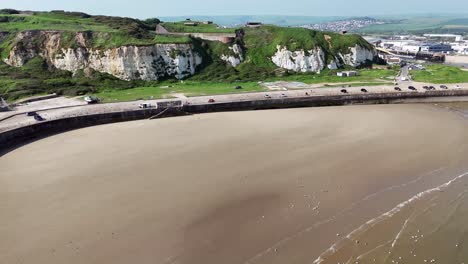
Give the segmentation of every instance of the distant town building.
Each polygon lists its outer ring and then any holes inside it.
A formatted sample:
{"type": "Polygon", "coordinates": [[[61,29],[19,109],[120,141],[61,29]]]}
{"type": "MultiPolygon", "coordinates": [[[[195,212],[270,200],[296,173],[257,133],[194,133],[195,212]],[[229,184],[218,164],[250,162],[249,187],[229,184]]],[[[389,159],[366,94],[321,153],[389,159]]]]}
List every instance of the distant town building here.
{"type": "Polygon", "coordinates": [[[213,21],[203,21],[203,24],[213,24],[213,21]]]}
{"type": "Polygon", "coordinates": [[[413,45],[409,44],[411,45],[403,45],[401,48],[402,51],[410,52],[412,53],[416,53],[421,51],[421,46],[419,45],[413,45]]]}
{"type": "Polygon", "coordinates": [[[246,25],[246,27],[255,28],[259,27],[263,24],[260,22],[247,22],[246,25]]]}
{"type": "Polygon", "coordinates": [[[461,55],[468,55],[468,42],[463,42],[465,43],[451,43],[453,51],[461,55]]]}
{"type": "Polygon", "coordinates": [[[347,32],[359,29],[370,25],[377,24],[383,24],[384,22],[375,19],[370,17],[363,17],[359,18],[356,18],[343,20],[339,20],[320,24],[316,24],[306,25],[302,27],[315,30],[326,31],[330,31],[339,32],[343,34],[345,31],[347,32]]]}
{"type": "Polygon", "coordinates": [[[464,37],[460,35],[450,34],[424,34],[425,37],[432,38],[450,39],[452,39],[457,42],[460,42],[464,40],[464,37]]]}
{"type": "Polygon", "coordinates": [[[358,72],[356,71],[343,71],[341,72],[337,72],[337,76],[342,77],[348,77],[357,76],[358,74],[358,72]]]}

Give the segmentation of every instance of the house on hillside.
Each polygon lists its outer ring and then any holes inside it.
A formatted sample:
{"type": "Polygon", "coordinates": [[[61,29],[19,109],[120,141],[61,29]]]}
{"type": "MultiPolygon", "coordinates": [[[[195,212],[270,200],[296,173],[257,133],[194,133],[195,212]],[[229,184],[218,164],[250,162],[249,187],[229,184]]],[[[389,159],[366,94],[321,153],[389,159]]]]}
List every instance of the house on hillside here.
{"type": "Polygon", "coordinates": [[[343,71],[341,72],[337,72],[337,76],[342,77],[348,77],[357,76],[358,74],[358,72],[356,71],[343,71]]]}

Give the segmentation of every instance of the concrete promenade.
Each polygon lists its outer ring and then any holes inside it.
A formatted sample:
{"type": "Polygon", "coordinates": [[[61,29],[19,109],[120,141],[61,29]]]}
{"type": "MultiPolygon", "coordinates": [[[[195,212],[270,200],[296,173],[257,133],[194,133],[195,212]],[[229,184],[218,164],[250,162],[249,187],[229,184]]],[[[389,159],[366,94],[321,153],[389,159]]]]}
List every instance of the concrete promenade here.
{"type": "Polygon", "coordinates": [[[167,116],[195,113],[265,109],[300,107],[329,106],[337,105],[358,104],[410,103],[468,101],[468,85],[451,86],[447,89],[441,89],[437,86],[436,90],[429,91],[422,89],[422,84],[410,83],[418,89],[414,91],[408,89],[406,85],[400,85],[401,91],[395,90],[393,86],[358,87],[342,88],[321,88],[234,94],[192,97],[179,99],[145,100],[127,102],[87,105],[82,100],[66,98],[54,98],[52,104],[48,100],[18,107],[15,111],[0,113],[0,150],[10,145],[13,138],[20,143],[22,136],[27,140],[38,134],[56,133],[87,126],[149,118],[155,116],[164,115],[168,104],[177,105],[177,107],[172,107],[167,116]],[[37,122],[32,116],[26,116],[28,111],[35,111],[46,120],[37,122]],[[149,103],[154,106],[158,105],[158,108],[142,109],[138,108],[140,103],[149,103]],[[346,94],[341,90],[346,89],[346,94]]]}

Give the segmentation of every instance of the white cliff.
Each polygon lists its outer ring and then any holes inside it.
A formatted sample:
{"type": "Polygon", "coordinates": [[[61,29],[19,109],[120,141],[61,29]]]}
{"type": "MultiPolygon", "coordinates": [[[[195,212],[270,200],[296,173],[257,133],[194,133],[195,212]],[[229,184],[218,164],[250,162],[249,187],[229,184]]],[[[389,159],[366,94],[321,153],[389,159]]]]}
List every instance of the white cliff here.
{"type": "Polygon", "coordinates": [[[318,72],[322,70],[326,67],[333,70],[345,65],[348,65],[353,67],[357,67],[369,61],[373,61],[376,56],[376,52],[371,50],[357,45],[349,49],[349,53],[340,53],[334,54],[334,57],[327,66],[324,51],[319,47],[305,52],[304,50],[292,51],[289,50],[285,47],[278,46],[275,55],[271,58],[273,63],[278,67],[298,72],[318,72]]]}
{"type": "Polygon", "coordinates": [[[222,54],[220,58],[224,61],[228,63],[233,67],[235,67],[237,66],[244,60],[242,47],[240,45],[236,44],[235,44],[231,47],[228,48],[232,51],[232,54],[230,55],[222,54]]]}
{"type": "Polygon", "coordinates": [[[13,48],[5,62],[11,66],[20,67],[24,65],[27,61],[37,56],[45,58],[48,63],[58,69],[75,72],[81,69],[91,68],[97,71],[110,74],[124,80],[132,80],[136,79],[147,80],[156,80],[162,77],[167,76],[175,77],[179,79],[195,74],[196,67],[202,63],[202,58],[193,48],[191,44],[158,44],[146,46],[125,46],[109,49],[99,50],[87,47],[82,33],[77,33],[76,40],[79,45],[73,48],[62,48],[60,42],[62,41],[60,32],[30,31],[17,34],[17,43],[21,43],[13,48]],[[39,46],[29,45],[31,39],[43,39],[39,46]]]}
{"type": "MultiPolygon", "coordinates": [[[[58,69],[69,71],[74,73],[82,69],[93,69],[97,71],[110,74],[124,80],[157,80],[163,77],[174,77],[180,79],[187,77],[196,73],[197,66],[201,65],[203,59],[192,44],[158,44],[143,46],[131,45],[105,49],[97,49],[91,44],[102,36],[98,35],[107,33],[91,33],[79,32],[70,34],[58,31],[24,31],[16,35],[15,43],[8,56],[4,61],[11,66],[20,67],[33,58],[37,56],[43,57],[49,65],[58,69]]],[[[307,50],[289,50],[285,47],[277,46],[277,51],[271,58],[272,62],[278,67],[297,72],[319,72],[325,68],[334,69],[347,65],[357,67],[369,61],[373,61],[376,56],[375,50],[356,45],[345,52],[338,52],[334,54],[326,53],[323,48],[318,47],[307,50]]],[[[224,54],[220,54],[220,59],[235,67],[244,61],[244,50],[239,44],[233,44],[224,54]]]]}
{"type": "Polygon", "coordinates": [[[318,48],[305,52],[304,50],[294,51],[290,51],[286,48],[279,47],[278,45],[276,54],[272,58],[273,63],[279,67],[282,68],[299,72],[318,72],[324,68],[325,62],[324,53],[322,49],[318,48]]]}
{"type": "Polygon", "coordinates": [[[344,65],[348,65],[353,67],[357,67],[367,62],[368,61],[373,61],[377,55],[376,51],[365,48],[358,45],[354,46],[356,47],[351,47],[349,53],[341,54],[343,53],[338,53],[337,55],[344,65]]]}

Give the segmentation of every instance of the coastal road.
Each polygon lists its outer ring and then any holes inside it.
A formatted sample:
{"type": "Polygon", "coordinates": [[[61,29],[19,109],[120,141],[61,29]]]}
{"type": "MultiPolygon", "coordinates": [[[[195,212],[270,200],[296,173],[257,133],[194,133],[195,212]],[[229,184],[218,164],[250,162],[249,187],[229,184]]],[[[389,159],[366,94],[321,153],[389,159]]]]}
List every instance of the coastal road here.
{"type": "MultiPolygon", "coordinates": [[[[38,122],[32,116],[28,116],[24,113],[31,111],[36,111],[46,120],[52,120],[84,115],[127,111],[138,110],[141,103],[148,103],[155,105],[162,102],[179,101],[187,105],[197,105],[247,101],[262,100],[272,100],[276,99],[280,100],[288,98],[303,98],[312,97],[366,94],[393,93],[397,92],[392,84],[388,86],[371,86],[339,88],[337,87],[317,88],[301,89],[282,91],[271,91],[248,93],[217,95],[190,97],[180,97],[176,99],[144,100],[125,102],[88,105],[78,99],[58,98],[36,102],[19,106],[13,111],[2,113],[2,116],[12,115],[11,117],[3,120],[0,115],[0,132],[9,130],[33,124],[38,122]]],[[[408,81],[398,84],[402,91],[398,93],[423,93],[427,92],[421,87],[430,84],[409,82],[408,81]],[[417,88],[416,92],[408,89],[409,84],[417,88]]],[[[468,84],[460,84],[459,87],[452,85],[448,86],[449,90],[468,90],[468,84]]],[[[445,101],[449,98],[439,97],[441,98],[432,98],[430,102],[445,101]]],[[[463,101],[468,101],[468,97],[464,97],[451,98],[450,100],[463,101]]],[[[439,86],[435,86],[437,90],[442,91],[439,86]]]]}
{"type": "Polygon", "coordinates": [[[399,81],[403,82],[409,80],[409,68],[407,65],[401,68],[401,73],[398,79],[399,79],[399,81]]]}

